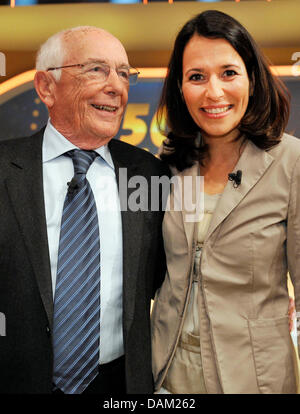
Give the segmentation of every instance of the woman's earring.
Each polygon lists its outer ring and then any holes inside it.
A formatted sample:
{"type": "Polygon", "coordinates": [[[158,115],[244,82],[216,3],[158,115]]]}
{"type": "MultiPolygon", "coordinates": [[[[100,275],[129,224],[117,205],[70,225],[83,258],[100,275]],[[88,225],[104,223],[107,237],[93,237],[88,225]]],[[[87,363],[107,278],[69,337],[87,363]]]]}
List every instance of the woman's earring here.
{"type": "Polygon", "coordinates": [[[178,80],[177,82],[178,88],[180,92],[181,97],[184,103],[184,98],[181,86],[178,80]]]}
{"type": "Polygon", "coordinates": [[[184,96],[181,88],[179,88],[181,97],[184,103],[184,96]]]}
{"type": "Polygon", "coordinates": [[[250,80],[249,91],[249,97],[252,97],[254,93],[254,83],[255,85],[254,80],[252,75],[252,79],[250,80]]]}
{"type": "Polygon", "coordinates": [[[198,130],[197,135],[195,139],[195,144],[196,148],[203,148],[205,145],[205,143],[202,135],[200,131],[199,132],[198,130]]]}

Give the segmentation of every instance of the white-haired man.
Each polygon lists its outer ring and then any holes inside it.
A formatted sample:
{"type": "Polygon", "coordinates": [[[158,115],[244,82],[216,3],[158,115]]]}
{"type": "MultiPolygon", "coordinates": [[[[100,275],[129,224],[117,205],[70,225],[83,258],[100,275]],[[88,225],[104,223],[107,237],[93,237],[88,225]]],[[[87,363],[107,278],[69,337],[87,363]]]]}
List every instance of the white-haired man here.
{"type": "Polygon", "coordinates": [[[147,152],[112,138],[117,134],[127,102],[129,85],[137,76],[137,71],[129,66],[127,55],[120,41],[104,30],[93,27],[78,27],[61,32],[51,37],[41,48],[38,54],[34,88],[49,110],[49,122],[43,130],[31,137],[1,142],[0,180],[0,250],[0,309],[6,319],[6,336],[0,340],[0,393],[82,393],[99,394],[116,392],[139,393],[152,393],[152,386],[149,311],[151,297],[164,276],[164,257],[161,230],[163,211],[143,211],[124,207],[121,192],[127,194],[126,205],[133,188],[120,188],[119,183],[134,176],[143,176],[150,187],[144,189],[151,196],[150,185],[151,177],[169,173],[160,161],[147,152]]]}

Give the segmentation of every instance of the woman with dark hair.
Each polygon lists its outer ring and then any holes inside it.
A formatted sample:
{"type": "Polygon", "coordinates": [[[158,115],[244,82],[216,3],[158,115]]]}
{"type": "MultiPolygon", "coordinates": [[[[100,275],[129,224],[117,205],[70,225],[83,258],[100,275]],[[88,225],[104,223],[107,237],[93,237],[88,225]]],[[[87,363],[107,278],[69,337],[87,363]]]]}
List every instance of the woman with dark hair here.
{"type": "Polygon", "coordinates": [[[174,187],[170,197],[169,210],[165,212],[163,230],[167,263],[167,271],[164,283],[157,293],[152,313],[153,349],[153,369],[156,388],[159,392],[182,393],[297,393],[297,372],[295,351],[289,330],[287,274],[288,270],[294,286],[296,305],[300,310],[300,207],[300,141],[284,133],[289,115],[289,99],[283,84],[271,74],[269,66],[252,37],[242,25],[230,16],[218,11],[205,11],[186,23],[177,36],[163,89],[159,110],[160,118],[165,112],[169,134],[163,145],[161,157],[171,166],[177,178],[182,180],[181,190],[182,212],[173,207],[178,196],[174,187]],[[201,214],[195,204],[196,218],[190,221],[185,201],[192,195],[194,200],[199,200],[201,181],[195,178],[202,176],[204,181],[203,209],[201,214]],[[187,177],[192,178],[190,187],[184,184],[187,177]]]}

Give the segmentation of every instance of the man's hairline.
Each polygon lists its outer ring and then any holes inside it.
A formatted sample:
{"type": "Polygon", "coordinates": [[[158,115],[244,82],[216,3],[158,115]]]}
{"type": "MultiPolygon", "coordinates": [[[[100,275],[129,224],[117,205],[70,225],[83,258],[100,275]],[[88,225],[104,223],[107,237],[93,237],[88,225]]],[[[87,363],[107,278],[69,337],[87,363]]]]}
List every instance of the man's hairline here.
{"type": "MultiPolygon", "coordinates": [[[[128,59],[128,56],[125,48],[121,41],[115,36],[106,30],[95,26],[78,26],[73,28],[67,29],[65,31],[61,31],[59,38],[60,43],[61,41],[62,61],[62,66],[66,64],[68,55],[70,52],[65,45],[66,45],[67,41],[66,39],[69,35],[73,35],[76,33],[83,35],[82,34],[93,32],[97,32],[106,35],[111,38],[115,39],[123,48],[127,58],[127,62],[126,65],[130,66],[128,59]]],[[[51,73],[51,75],[55,82],[59,82],[60,81],[62,72],[60,70],[60,75],[58,79],[56,79],[51,73]]],[[[123,63],[119,66],[125,65],[125,63],[123,63]]]]}

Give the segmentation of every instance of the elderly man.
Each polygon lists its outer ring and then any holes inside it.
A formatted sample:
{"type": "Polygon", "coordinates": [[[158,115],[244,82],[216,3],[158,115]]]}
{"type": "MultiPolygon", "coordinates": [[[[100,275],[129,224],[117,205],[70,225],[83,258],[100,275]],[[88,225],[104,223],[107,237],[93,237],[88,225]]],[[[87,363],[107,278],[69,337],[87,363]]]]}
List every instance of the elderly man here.
{"type": "MultiPolygon", "coordinates": [[[[0,337],[0,393],[87,393],[100,394],[113,392],[149,393],[153,391],[151,360],[149,317],[150,299],[164,276],[164,257],[161,231],[162,209],[155,211],[124,208],[119,183],[125,177],[142,176],[150,186],[145,189],[150,198],[151,177],[164,175],[167,171],[161,162],[149,153],[112,138],[117,134],[128,99],[129,84],[137,78],[138,72],[129,66],[127,55],[120,41],[104,30],[89,26],[70,29],[51,36],[38,52],[35,87],[39,96],[48,108],[49,120],[46,128],[31,137],[1,142],[0,177],[0,310],[6,317],[6,336],[0,337]]],[[[123,193],[130,197],[134,189],[128,188],[123,193]]]]}

